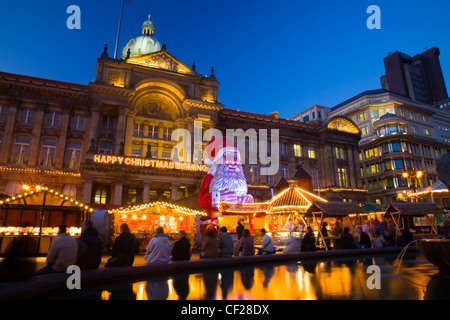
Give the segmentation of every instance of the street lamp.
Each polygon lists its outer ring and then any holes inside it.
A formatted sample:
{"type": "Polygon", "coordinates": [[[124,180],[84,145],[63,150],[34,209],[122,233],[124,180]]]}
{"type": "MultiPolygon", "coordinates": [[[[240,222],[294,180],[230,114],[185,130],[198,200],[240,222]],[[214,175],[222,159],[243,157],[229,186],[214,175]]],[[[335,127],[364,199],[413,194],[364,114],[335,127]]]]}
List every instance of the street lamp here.
{"type": "Polygon", "coordinates": [[[404,172],[403,171],[402,177],[406,179],[408,179],[408,185],[412,185],[414,189],[414,193],[416,193],[416,189],[417,179],[419,179],[423,176],[423,172],[419,170],[420,171],[404,172]],[[414,178],[414,179],[413,183],[410,183],[410,179],[407,178],[414,178]]]}

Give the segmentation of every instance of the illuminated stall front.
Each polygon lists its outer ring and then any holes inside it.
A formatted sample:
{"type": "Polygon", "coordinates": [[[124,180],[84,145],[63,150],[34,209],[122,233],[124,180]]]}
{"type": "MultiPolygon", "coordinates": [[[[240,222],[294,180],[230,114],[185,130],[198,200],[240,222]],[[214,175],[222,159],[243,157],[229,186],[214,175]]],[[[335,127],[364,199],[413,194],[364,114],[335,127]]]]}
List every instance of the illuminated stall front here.
{"type": "Polygon", "coordinates": [[[329,227],[337,221],[342,221],[347,220],[351,228],[351,233],[353,233],[360,216],[367,214],[366,210],[353,202],[320,202],[314,201],[305,213],[307,217],[313,220],[314,227],[316,238],[316,244],[328,250],[329,250],[328,243],[333,244],[337,238],[333,237],[324,237],[321,231],[323,224],[327,219],[329,227]]]}
{"type": "Polygon", "coordinates": [[[152,202],[146,204],[138,205],[131,207],[108,210],[108,213],[111,214],[111,230],[110,235],[114,240],[120,233],[119,228],[122,223],[126,223],[129,227],[131,233],[135,234],[139,241],[140,250],[144,251],[148,243],[158,227],[163,227],[165,233],[170,235],[175,241],[176,235],[180,230],[185,230],[191,243],[194,244],[196,229],[196,216],[204,216],[208,215],[204,212],[183,207],[175,204],[163,202],[152,202]]]}
{"type": "Polygon", "coordinates": [[[279,248],[283,247],[287,237],[291,235],[298,237],[303,236],[304,228],[312,223],[304,216],[313,201],[324,202],[328,201],[292,184],[291,185],[269,201],[263,203],[239,204],[221,202],[218,208],[221,214],[219,218],[219,224],[226,227],[234,232],[233,226],[237,225],[238,220],[241,220],[246,228],[250,229],[254,236],[255,241],[255,245],[259,245],[261,241],[258,230],[264,228],[268,235],[272,237],[275,245],[279,248]]]}
{"type": "Polygon", "coordinates": [[[12,243],[21,237],[27,236],[29,241],[26,242],[28,246],[27,251],[32,255],[38,255],[48,253],[51,242],[58,234],[58,226],[62,225],[66,225],[71,236],[79,236],[81,233],[81,223],[90,217],[93,209],[88,206],[65,194],[57,192],[56,190],[41,186],[31,187],[23,184],[22,192],[11,197],[8,197],[0,201],[0,242],[1,254],[4,254],[12,243]]]}

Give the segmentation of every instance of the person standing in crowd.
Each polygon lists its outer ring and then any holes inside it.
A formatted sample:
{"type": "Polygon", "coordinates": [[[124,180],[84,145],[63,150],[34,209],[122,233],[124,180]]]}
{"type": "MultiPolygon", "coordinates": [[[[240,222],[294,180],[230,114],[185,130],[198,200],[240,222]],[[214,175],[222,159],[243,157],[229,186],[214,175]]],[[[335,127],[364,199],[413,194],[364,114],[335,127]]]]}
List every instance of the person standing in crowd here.
{"type": "MultiPolygon", "coordinates": [[[[328,238],[329,236],[328,230],[327,228],[328,224],[327,222],[323,222],[322,226],[321,231],[323,238],[328,238]]],[[[325,239],[325,243],[328,249],[330,249],[330,247],[331,243],[329,239],[325,239]]]]}
{"type": "Polygon", "coordinates": [[[287,237],[284,243],[287,246],[283,249],[283,253],[290,253],[301,252],[302,238],[300,237],[295,237],[292,235],[291,235],[287,237]]]}
{"type": "Polygon", "coordinates": [[[242,224],[240,220],[238,222],[238,226],[236,228],[236,232],[238,236],[238,240],[240,240],[243,234],[244,229],[244,225],[242,224]]]}
{"type": "Polygon", "coordinates": [[[192,254],[191,249],[191,244],[189,240],[186,236],[186,231],[181,229],[178,233],[178,239],[172,243],[172,261],[181,261],[190,260],[192,254]]]}
{"type": "MultiPolygon", "coordinates": [[[[33,237],[28,235],[23,235],[13,240],[8,246],[6,250],[4,259],[0,263],[0,282],[19,281],[29,279],[35,271],[36,265],[36,260],[34,257],[38,244],[37,240],[33,237]]],[[[23,226],[25,227],[31,224],[24,221],[23,226]]]]}
{"type": "Polygon", "coordinates": [[[81,270],[88,269],[96,269],[100,266],[102,257],[103,244],[99,236],[98,232],[93,226],[92,221],[86,220],[83,224],[83,230],[80,236],[77,240],[78,244],[78,251],[76,265],[80,267],[81,270]]]}
{"type": "Polygon", "coordinates": [[[291,233],[293,230],[293,223],[291,218],[289,217],[286,223],[285,227],[287,232],[291,233]]]}
{"type": "Polygon", "coordinates": [[[271,254],[273,254],[274,248],[273,241],[271,237],[267,235],[265,230],[264,228],[260,230],[260,233],[263,239],[262,238],[261,248],[258,252],[258,255],[271,254]]]}
{"type": "Polygon", "coordinates": [[[135,255],[139,253],[139,246],[138,241],[134,235],[130,233],[129,227],[126,223],[122,223],[119,228],[121,234],[116,238],[111,251],[111,257],[105,265],[105,267],[130,266],[133,264],[135,255]]]}
{"type": "Polygon", "coordinates": [[[170,261],[171,249],[170,236],[164,233],[164,229],[162,227],[158,227],[155,234],[149,243],[146,249],[146,255],[145,259],[147,264],[156,263],[167,263],[170,261]]]}
{"type": "Polygon", "coordinates": [[[303,238],[301,247],[301,251],[316,251],[315,241],[315,237],[311,227],[308,226],[306,229],[306,232],[303,238]]]}
{"type": "Polygon", "coordinates": [[[224,225],[220,230],[221,231],[221,235],[219,239],[219,243],[218,247],[219,249],[220,257],[231,257],[233,256],[234,242],[231,236],[227,231],[227,229],[224,225]]]}
{"type": "Polygon", "coordinates": [[[351,249],[355,248],[355,244],[354,242],[353,235],[349,233],[349,230],[351,230],[347,227],[345,227],[343,232],[341,235],[341,249],[351,249]]]}
{"type": "Polygon", "coordinates": [[[341,247],[341,241],[340,237],[343,232],[342,226],[341,228],[340,223],[339,221],[336,221],[335,226],[332,233],[334,238],[333,241],[334,249],[340,249],[341,247]]]}
{"type": "Polygon", "coordinates": [[[249,229],[244,229],[243,234],[243,235],[240,241],[242,250],[242,252],[241,250],[242,256],[251,256],[255,255],[254,238],[251,236],[250,231],[249,229]]]}
{"type": "Polygon", "coordinates": [[[357,248],[371,248],[372,244],[370,238],[370,236],[365,232],[364,232],[362,227],[357,227],[357,230],[359,234],[359,239],[357,245],[356,243],[357,248]]]}
{"type": "Polygon", "coordinates": [[[54,273],[59,273],[66,272],[68,267],[76,263],[78,247],[77,241],[73,238],[66,232],[67,228],[65,225],[60,225],[58,235],[51,243],[49,251],[46,260],[46,266],[39,270],[34,273],[35,276],[54,273]]]}
{"type": "Polygon", "coordinates": [[[215,235],[214,231],[211,229],[206,229],[202,244],[202,254],[201,258],[216,258],[219,256],[218,243],[217,238],[215,235]]]}
{"type": "Polygon", "coordinates": [[[384,237],[379,228],[376,228],[373,233],[372,240],[373,249],[374,248],[381,248],[385,246],[386,242],[386,241],[384,238],[384,237]]]}

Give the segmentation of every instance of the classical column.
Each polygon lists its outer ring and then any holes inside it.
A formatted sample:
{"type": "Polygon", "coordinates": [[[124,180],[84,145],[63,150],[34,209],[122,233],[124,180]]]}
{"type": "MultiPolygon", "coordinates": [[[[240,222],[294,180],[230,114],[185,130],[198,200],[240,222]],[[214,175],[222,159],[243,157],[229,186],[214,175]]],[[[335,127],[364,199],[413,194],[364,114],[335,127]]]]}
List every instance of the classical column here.
{"type": "MultiPolygon", "coordinates": [[[[41,141],[40,140],[45,111],[48,105],[44,103],[38,103],[36,109],[33,127],[32,132],[33,133],[31,138],[29,151],[28,156],[28,166],[34,166],[39,165],[41,141]]],[[[56,157],[58,155],[55,155],[55,159],[56,157]]]]}
{"type": "Polygon", "coordinates": [[[121,142],[126,140],[125,139],[126,118],[126,108],[124,107],[119,107],[119,114],[117,124],[117,128],[115,136],[116,141],[115,144],[115,154],[119,154],[120,146],[121,142]]]}
{"type": "Polygon", "coordinates": [[[9,105],[7,120],[5,124],[3,140],[2,140],[0,152],[0,163],[5,164],[7,163],[9,158],[12,154],[12,149],[11,144],[14,144],[13,137],[14,129],[16,122],[16,118],[18,107],[21,101],[17,100],[12,100],[9,105]]]}
{"type": "Polygon", "coordinates": [[[126,124],[125,135],[124,148],[125,156],[131,156],[132,150],[132,137],[134,129],[134,115],[132,115],[128,114],[126,118],[126,124]]]}
{"type": "Polygon", "coordinates": [[[83,182],[83,191],[82,202],[85,203],[91,203],[92,188],[93,184],[93,179],[91,178],[85,178],[83,182]]]}
{"type": "Polygon", "coordinates": [[[94,103],[92,107],[91,116],[90,126],[89,130],[88,139],[89,146],[91,141],[93,138],[95,142],[94,147],[95,148],[94,152],[97,153],[98,139],[97,134],[100,121],[100,112],[101,108],[99,104],[98,103],[94,103]]]}
{"type": "Polygon", "coordinates": [[[352,188],[356,188],[357,186],[357,171],[355,167],[355,161],[353,152],[353,148],[350,146],[347,147],[348,166],[349,170],[348,179],[349,184],[348,186],[352,188]]]}
{"type": "Polygon", "coordinates": [[[178,188],[179,185],[175,184],[172,184],[171,189],[171,201],[173,202],[177,200],[177,196],[178,188]]]}
{"type": "Polygon", "coordinates": [[[151,182],[149,181],[144,181],[143,196],[143,203],[147,203],[149,202],[149,198],[150,186],[151,182]]]}
{"type": "Polygon", "coordinates": [[[121,205],[122,203],[123,184],[123,181],[117,181],[115,182],[114,193],[114,197],[113,204],[116,205],[121,205]]]}
{"type": "Polygon", "coordinates": [[[55,168],[59,169],[64,168],[65,162],[64,164],[65,158],[64,158],[66,146],[67,135],[69,124],[69,120],[72,107],[70,106],[64,106],[62,114],[60,124],[60,132],[58,140],[56,146],[55,164],[55,168]]]}

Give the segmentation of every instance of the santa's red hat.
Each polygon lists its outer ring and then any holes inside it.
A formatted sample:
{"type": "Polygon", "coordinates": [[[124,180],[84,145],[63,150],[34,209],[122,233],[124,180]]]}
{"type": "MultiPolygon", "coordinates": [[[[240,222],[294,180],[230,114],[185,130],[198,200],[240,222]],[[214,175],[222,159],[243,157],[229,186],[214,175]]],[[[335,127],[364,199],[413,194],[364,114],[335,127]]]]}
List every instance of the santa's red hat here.
{"type": "Polygon", "coordinates": [[[226,137],[217,137],[219,138],[214,137],[208,144],[205,149],[205,153],[204,164],[209,167],[214,164],[221,163],[222,158],[225,153],[229,151],[232,151],[236,153],[239,160],[240,160],[240,154],[236,144],[230,139],[226,137]]]}

